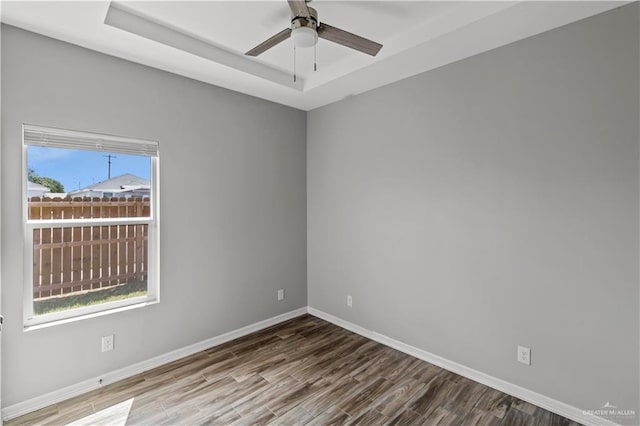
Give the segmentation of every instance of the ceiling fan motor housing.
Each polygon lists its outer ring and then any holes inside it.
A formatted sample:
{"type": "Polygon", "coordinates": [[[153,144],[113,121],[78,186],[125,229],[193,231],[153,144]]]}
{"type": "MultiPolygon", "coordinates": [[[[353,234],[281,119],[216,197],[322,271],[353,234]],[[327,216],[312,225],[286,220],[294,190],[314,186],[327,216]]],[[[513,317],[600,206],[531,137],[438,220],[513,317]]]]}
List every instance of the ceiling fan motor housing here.
{"type": "Polygon", "coordinates": [[[310,17],[293,16],[291,22],[291,37],[295,47],[311,47],[316,45],[318,38],[317,32],[318,24],[317,11],[311,7],[307,7],[310,13],[310,17]]]}

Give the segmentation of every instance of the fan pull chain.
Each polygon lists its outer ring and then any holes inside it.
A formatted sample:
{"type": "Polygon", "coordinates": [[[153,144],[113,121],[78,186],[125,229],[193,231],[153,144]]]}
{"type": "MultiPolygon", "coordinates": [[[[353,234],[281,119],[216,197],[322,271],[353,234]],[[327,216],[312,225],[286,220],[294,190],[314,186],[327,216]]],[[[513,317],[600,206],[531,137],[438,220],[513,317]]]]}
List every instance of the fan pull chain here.
{"type": "Polygon", "coordinates": [[[317,42],[314,46],[314,72],[317,72],[317,42]]]}
{"type": "Polygon", "coordinates": [[[295,83],[297,79],[296,70],[296,48],[294,44],[293,51],[293,79],[294,83],[295,83]]]}

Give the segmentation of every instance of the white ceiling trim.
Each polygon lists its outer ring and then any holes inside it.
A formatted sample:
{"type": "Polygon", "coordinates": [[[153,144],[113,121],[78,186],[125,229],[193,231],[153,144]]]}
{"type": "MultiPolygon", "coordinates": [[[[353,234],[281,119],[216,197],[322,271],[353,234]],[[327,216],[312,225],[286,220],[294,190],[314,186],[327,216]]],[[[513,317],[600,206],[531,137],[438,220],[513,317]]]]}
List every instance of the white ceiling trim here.
{"type": "Polygon", "coordinates": [[[137,13],[123,4],[111,1],[104,23],[111,26],[162,44],[203,58],[270,81],[300,91],[304,90],[304,79],[298,78],[294,81],[291,74],[269,66],[257,61],[250,57],[239,54],[231,50],[194,37],[170,26],[165,23],[155,22],[150,18],[137,13]]]}

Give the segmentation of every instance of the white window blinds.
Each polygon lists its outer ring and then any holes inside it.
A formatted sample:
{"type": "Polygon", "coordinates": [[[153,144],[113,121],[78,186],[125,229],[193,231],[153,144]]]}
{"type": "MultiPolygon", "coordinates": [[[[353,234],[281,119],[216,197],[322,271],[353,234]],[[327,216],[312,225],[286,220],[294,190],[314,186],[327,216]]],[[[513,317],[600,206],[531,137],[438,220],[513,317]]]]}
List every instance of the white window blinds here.
{"type": "Polygon", "coordinates": [[[159,147],[158,142],[134,139],[93,133],[51,128],[24,124],[23,129],[24,145],[61,148],[100,151],[154,157],[158,156],[159,147]]]}

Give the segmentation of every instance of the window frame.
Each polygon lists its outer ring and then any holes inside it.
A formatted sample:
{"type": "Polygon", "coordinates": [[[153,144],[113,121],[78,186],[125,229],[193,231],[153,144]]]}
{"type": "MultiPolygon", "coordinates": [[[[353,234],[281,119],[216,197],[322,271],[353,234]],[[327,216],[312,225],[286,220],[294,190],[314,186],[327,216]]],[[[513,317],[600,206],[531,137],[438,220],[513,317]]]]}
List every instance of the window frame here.
{"type": "Polygon", "coordinates": [[[117,136],[23,124],[22,129],[22,214],[24,245],[23,262],[23,324],[25,330],[90,318],[154,304],[160,303],[160,290],[159,257],[160,253],[159,188],[160,173],[159,168],[159,143],[155,141],[127,138],[117,136]],[[72,135],[96,141],[93,148],[87,143],[85,150],[94,151],[102,151],[101,142],[112,141],[120,144],[155,143],[157,147],[156,155],[147,155],[150,159],[150,217],[93,218],[87,219],[28,219],[28,147],[38,145],[25,143],[25,133],[28,129],[46,132],[59,136],[72,135]],[[34,315],[33,280],[34,230],[41,228],[62,228],[89,226],[132,225],[143,224],[148,226],[147,241],[148,246],[147,261],[147,295],[141,296],[40,315],[34,315]]]}

